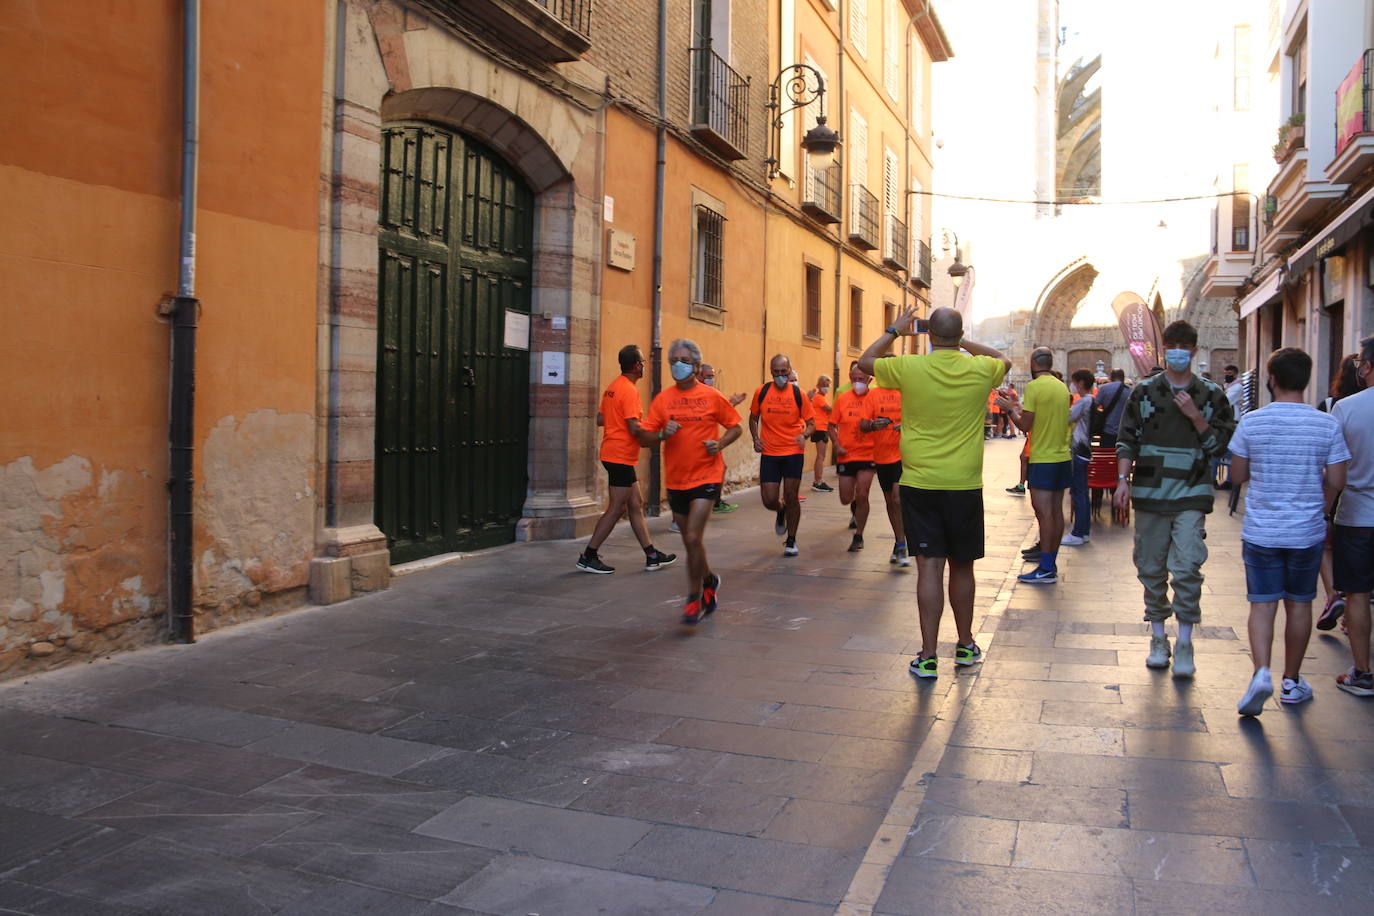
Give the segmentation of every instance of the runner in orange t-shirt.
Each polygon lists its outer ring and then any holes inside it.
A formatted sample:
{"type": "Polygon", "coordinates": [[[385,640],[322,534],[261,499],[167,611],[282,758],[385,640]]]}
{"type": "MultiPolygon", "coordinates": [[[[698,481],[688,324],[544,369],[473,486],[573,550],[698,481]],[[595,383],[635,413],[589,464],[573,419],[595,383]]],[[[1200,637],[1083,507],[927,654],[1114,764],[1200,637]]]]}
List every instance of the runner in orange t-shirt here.
{"type": "Polygon", "coordinates": [[[663,474],[674,522],[678,524],[687,554],[688,592],[682,623],[693,625],[716,610],[721,577],[710,568],[704,545],[704,531],[723,481],[725,467],[721,453],[743,433],[738,414],[727,398],[713,387],[700,383],[696,374],[703,359],[698,345],[689,339],[674,340],[667,353],[675,385],[660,392],[651,403],[649,413],[639,432],[640,443],[649,446],[663,442],[663,474]]]}
{"type": "Polygon", "coordinates": [[[783,556],[797,556],[796,536],[800,517],[799,491],[803,468],[805,443],[814,429],[814,415],[811,403],[796,384],[790,382],[791,366],[789,357],[778,353],[770,362],[771,381],[758,388],[751,401],[749,424],[755,451],[760,453],[760,490],[764,507],[776,513],[775,534],[786,537],[783,556]]]}
{"type": "Polygon", "coordinates": [[[812,404],[815,422],[815,429],[810,438],[816,447],[816,455],[813,468],[814,474],[812,489],[823,492],[831,492],[833,488],[823,480],[829,436],[828,431],[832,407],[827,398],[832,382],[828,375],[821,375],[809,395],[812,404]]]}
{"type": "Polygon", "coordinates": [[[869,409],[866,423],[874,442],[874,457],[879,488],[884,497],[887,514],[894,534],[894,547],[889,562],[905,567],[910,566],[904,533],[899,485],[903,470],[900,450],[902,399],[900,391],[873,386],[865,398],[869,409]]]}
{"type": "Polygon", "coordinates": [[[644,359],[638,346],[628,344],[619,351],[618,358],[621,374],[617,375],[603,394],[596,423],[605,430],[599,457],[608,474],[609,492],[608,504],[575,567],[581,571],[607,575],[616,571],[600,559],[598,551],[621,516],[628,512],[631,527],[646,556],[645,569],[651,571],[673,564],[677,556],[658,551],[652,543],[644,517],[642,495],[638,487],[635,470],[642,447],[639,438],[641,403],[635,383],[643,377],[644,359]]]}
{"type": "Polygon", "coordinates": [[[851,506],[852,519],[850,525],[856,532],[849,548],[850,553],[862,550],[864,546],[863,534],[869,512],[869,492],[876,469],[874,458],[874,441],[869,431],[863,428],[869,417],[869,407],[866,402],[871,379],[858,366],[858,361],[853,361],[850,368],[851,389],[838,396],[833,409],[829,431],[835,447],[840,503],[851,506]]]}

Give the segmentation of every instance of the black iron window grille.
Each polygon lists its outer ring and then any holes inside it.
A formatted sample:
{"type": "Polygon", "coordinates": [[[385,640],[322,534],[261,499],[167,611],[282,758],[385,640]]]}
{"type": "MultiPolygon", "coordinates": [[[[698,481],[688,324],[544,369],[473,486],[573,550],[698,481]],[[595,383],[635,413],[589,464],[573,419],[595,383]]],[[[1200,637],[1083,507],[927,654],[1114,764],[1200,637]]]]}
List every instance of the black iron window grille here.
{"type": "Polygon", "coordinates": [[[692,300],[697,304],[704,305],[719,309],[723,307],[723,236],[724,216],[704,205],[697,205],[696,210],[696,246],[695,261],[696,273],[692,300]]]}
{"type": "Polygon", "coordinates": [[[531,0],[538,6],[542,7],[552,16],[583,36],[590,37],[593,0],[531,0]]]}
{"type": "Polygon", "coordinates": [[[915,255],[916,261],[912,273],[912,280],[917,284],[929,289],[931,285],[932,275],[932,254],[930,246],[924,240],[917,240],[915,244],[916,248],[915,255]]]}
{"type": "Polygon", "coordinates": [[[879,226],[879,200],[861,184],[852,184],[851,188],[850,223],[849,240],[859,247],[872,250],[879,248],[880,233],[879,226]]]}
{"type": "Polygon", "coordinates": [[[842,182],[840,165],[836,163],[824,169],[814,169],[809,162],[805,166],[806,174],[802,204],[803,211],[820,221],[827,224],[839,222],[841,209],[840,200],[842,182]]]}
{"type": "Polygon", "coordinates": [[[883,259],[885,264],[897,270],[905,270],[908,264],[909,258],[907,250],[909,243],[909,237],[906,223],[894,214],[887,214],[887,235],[885,241],[883,259]]]}

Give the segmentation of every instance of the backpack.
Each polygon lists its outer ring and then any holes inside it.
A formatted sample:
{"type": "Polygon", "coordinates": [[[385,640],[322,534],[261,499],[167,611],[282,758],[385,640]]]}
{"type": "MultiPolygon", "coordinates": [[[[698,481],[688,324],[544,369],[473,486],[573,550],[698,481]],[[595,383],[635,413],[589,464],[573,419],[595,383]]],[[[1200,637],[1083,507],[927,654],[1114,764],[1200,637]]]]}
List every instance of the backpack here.
{"type": "Polygon", "coordinates": [[[1104,436],[1106,422],[1127,388],[1122,382],[1113,398],[1104,406],[1100,401],[1096,401],[1090,410],[1088,430],[1090,439],[1104,436]]]}
{"type": "MultiPolygon", "coordinates": [[[[767,383],[760,388],[756,401],[755,412],[761,413],[764,399],[770,388],[777,387],[771,383],[767,383]]],[[[802,413],[803,396],[798,385],[792,382],[789,386],[791,388],[799,415],[802,413]]]]}

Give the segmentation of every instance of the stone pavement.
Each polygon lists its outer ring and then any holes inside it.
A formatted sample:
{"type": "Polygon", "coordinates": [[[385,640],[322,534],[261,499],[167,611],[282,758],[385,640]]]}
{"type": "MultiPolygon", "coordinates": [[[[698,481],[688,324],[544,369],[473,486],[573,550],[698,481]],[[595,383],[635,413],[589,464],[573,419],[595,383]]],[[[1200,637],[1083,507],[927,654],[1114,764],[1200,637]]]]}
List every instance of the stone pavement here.
{"type": "MultiPolygon", "coordinates": [[[[1259,721],[1237,721],[1234,706],[1249,677],[1238,521],[1213,514],[1198,676],[1191,684],[1143,667],[1147,641],[1126,531],[1099,527],[1090,546],[1062,552],[1059,586],[1010,588],[1031,524],[1028,501],[1002,493],[1015,471],[1016,442],[988,444],[988,559],[979,564],[978,631],[989,660],[955,674],[948,623],[939,681],[915,682],[905,668],[915,649],[914,570],[889,567],[886,517],[874,513],[864,553],[847,554],[846,515],[833,495],[809,493],[797,559],[786,560],[753,490],[734,496],[744,508],[712,520],[707,540],[723,582],[721,611],[692,632],[679,627],[682,567],[646,574],[628,529],[618,530],[602,553],[620,572],[599,578],[575,572],[576,543],[513,545],[398,579],[390,591],[210,634],[194,647],[164,646],[0,686],[0,914],[347,914],[911,914],[936,912],[1199,913],[1367,911],[1374,891],[1374,705],[1338,692],[1330,679],[1347,661],[1339,639],[1316,636],[1305,668],[1317,700],[1294,710],[1272,702],[1259,721]]],[[[677,549],[664,519],[651,524],[661,548],[677,549]]]]}

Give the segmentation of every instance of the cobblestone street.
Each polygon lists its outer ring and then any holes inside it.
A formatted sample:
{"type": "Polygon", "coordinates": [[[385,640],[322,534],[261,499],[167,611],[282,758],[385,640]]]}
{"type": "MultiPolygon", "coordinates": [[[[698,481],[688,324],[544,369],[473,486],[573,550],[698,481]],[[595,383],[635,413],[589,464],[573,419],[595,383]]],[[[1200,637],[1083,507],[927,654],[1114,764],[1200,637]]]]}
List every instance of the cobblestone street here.
{"type": "MultiPolygon", "coordinates": [[[[1272,701],[1257,721],[1239,721],[1234,707],[1250,676],[1238,519],[1212,514],[1196,681],[1149,669],[1129,531],[1098,526],[1088,547],[1063,550],[1058,586],[1013,588],[1021,548],[1034,539],[1029,501],[1002,492],[1014,479],[1018,443],[994,441],[987,459],[988,558],[979,564],[976,630],[988,660],[978,668],[952,668],[953,622],[946,616],[939,680],[919,683],[906,672],[916,644],[915,570],[890,566],[887,520],[875,510],[863,553],[847,554],[846,514],[834,494],[808,493],[796,559],[785,559],[755,490],[732,495],[742,509],[711,520],[707,544],[723,582],[720,612],[692,632],[679,628],[683,565],[648,575],[623,524],[601,552],[620,571],[600,578],[575,572],[576,543],[514,544],[399,578],[389,591],[206,635],[198,644],[141,651],[0,685],[0,912],[40,914],[602,914],[1047,913],[1364,912],[1374,894],[1374,705],[1337,692],[1331,678],[1349,663],[1342,639],[1315,634],[1305,669],[1317,699],[1292,710],[1272,701]]],[[[661,549],[680,549],[664,518],[650,524],[661,549]]]]}

